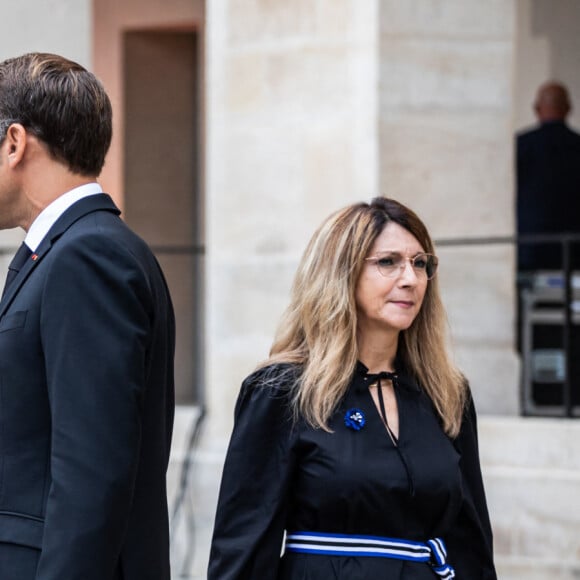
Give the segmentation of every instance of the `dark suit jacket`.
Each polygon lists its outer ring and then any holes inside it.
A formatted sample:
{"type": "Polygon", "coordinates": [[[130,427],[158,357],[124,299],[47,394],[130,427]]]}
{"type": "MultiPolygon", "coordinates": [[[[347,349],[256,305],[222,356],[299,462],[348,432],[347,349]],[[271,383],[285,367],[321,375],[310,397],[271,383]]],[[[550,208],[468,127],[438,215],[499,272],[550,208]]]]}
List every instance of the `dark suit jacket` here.
{"type": "MultiPolygon", "coordinates": [[[[569,129],[564,122],[553,121],[545,123],[533,130],[521,133],[517,137],[517,218],[519,234],[538,234],[571,232],[580,233],[580,135],[569,129]]],[[[561,269],[561,250],[559,246],[558,245],[523,246],[519,252],[519,270],[548,269],[561,269]]],[[[576,266],[580,265],[580,247],[576,246],[576,266]]]]}
{"type": "Polygon", "coordinates": [[[169,457],[174,407],[173,383],[174,317],[168,290],[158,264],[146,244],[123,223],[111,198],[103,193],[79,200],[59,218],[0,302],[0,579],[5,580],[169,580],[168,525],[165,475],[169,457]]]}

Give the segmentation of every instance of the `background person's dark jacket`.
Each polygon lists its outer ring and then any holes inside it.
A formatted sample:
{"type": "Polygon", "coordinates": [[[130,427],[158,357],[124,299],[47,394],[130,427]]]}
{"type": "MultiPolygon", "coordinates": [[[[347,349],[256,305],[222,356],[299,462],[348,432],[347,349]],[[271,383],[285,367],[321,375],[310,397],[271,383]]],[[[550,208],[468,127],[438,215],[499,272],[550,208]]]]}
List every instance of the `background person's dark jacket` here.
{"type": "MultiPolygon", "coordinates": [[[[564,122],[558,121],[545,122],[536,129],[518,134],[516,142],[517,146],[517,228],[519,234],[580,233],[580,135],[568,128],[564,122]]],[[[553,269],[562,269],[561,249],[558,245],[534,246],[521,246],[518,255],[518,270],[553,269]]],[[[580,267],[580,243],[576,248],[575,267],[580,267]]]]}

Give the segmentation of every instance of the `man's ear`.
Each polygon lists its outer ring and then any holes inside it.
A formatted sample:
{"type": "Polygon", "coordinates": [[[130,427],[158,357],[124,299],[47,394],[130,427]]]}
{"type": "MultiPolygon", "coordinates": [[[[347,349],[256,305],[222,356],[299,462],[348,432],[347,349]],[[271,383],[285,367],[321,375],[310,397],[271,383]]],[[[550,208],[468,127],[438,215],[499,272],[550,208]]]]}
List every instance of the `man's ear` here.
{"type": "Polygon", "coordinates": [[[19,123],[13,123],[7,130],[3,146],[5,156],[6,154],[9,167],[15,167],[22,161],[27,145],[28,135],[24,126],[19,123]]]}

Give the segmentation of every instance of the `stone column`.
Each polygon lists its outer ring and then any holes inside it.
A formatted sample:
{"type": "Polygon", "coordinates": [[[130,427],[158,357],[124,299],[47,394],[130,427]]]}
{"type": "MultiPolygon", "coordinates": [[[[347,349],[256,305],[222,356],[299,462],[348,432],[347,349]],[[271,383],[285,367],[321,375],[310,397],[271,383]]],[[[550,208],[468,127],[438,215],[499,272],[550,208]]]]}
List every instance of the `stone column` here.
{"type": "Polygon", "coordinates": [[[231,428],[233,404],[243,377],[266,356],[280,315],[287,302],[293,273],[308,239],[324,216],[355,200],[368,198],[377,192],[377,2],[346,0],[243,1],[217,0],[207,4],[207,260],[208,402],[211,413],[209,428],[222,445],[231,428]]]}
{"type": "MultiPolygon", "coordinates": [[[[204,499],[200,521],[208,521],[207,529],[199,530],[200,537],[209,539],[224,451],[231,431],[234,403],[242,380],[268,353],[277,322],[288,301],[291,282],[301,254],[316,226],[331,212],[354,201],[373,197],[378,189],[377,75],[378,37],[378,0],[270,0],[213,0],[207,3],[206,69],[207,73],[206,197],[207,203],[207,416],[198,472],[204,499]]],[[[201,574],[208,547],[201,541],[195,573],[201,574]]]]}
{"type": "MultiPolygon", "coordinates": [[[[380,192],[409,204],[425,221],[435,239],[481,236],[508,236],[514,233],[512,166],[512,64],[514,48],[514,4],[508,1],[480,2],[469,0],[464,2],[383,0],[380,4],[380,192]]],[[[479,410],[485,412],[516,414],[518,409],[518,368],[513,346],[514,318],[514,252],[510,245],[486,246],[438,249],[441,265],[439,277],[451,324],[457,363],[470,380],[479,410]]]]}

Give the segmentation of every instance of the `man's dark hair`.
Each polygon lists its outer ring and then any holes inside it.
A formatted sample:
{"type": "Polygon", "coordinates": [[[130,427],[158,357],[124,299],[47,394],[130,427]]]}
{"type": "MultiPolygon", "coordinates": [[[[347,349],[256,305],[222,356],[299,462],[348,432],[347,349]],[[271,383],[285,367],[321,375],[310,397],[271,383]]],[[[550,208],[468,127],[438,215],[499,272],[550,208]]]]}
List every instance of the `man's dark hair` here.
{"type": "Polygon", "coordinates": [[[11,123],[19,123],[44,143],[54,158],[67,164],[72,172],[87,176],[97,176],[101,172],[112,137],[112,110],[110,101],[101,83],[94,75],[78,64],[58,55],[43,53],[30,53],[0,62],[0,125],[3,130],[0,134],[0,142],[4,139],[6,131],[11,123]]]}

